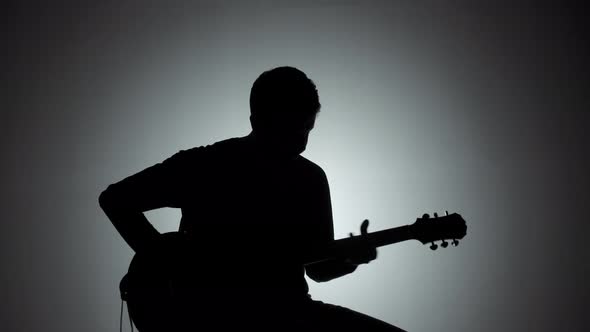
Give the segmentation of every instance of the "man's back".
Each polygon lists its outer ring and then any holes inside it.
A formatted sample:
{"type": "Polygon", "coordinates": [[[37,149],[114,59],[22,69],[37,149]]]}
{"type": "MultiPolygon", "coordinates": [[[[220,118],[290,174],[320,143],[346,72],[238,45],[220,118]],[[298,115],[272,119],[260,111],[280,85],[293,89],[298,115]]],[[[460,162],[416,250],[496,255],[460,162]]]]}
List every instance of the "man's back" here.
{"type": "MultiPolygon", "coordinates": [[[[333,239],[331,207],[327,180],[321,168],[303,157],[279,161],[267,159],[250,141],[248,137],[225,140],[206,147],[198,147],[182,151],[164,161],[122,181],[116,185],[131,188],[143,188],[138,182],[150,183],[157,187],[149,190],[168,194],[165,200],[171,205],[182,209],[181,232],[188,234],[196,249],[193,260],[187,263],[196,265],[209,290],[216,288],[236,294],[254,293],[263,297],[270,296],[285,299],[306,296],[308,291],[302,262],[298,258],[303,251],[333,239]]],[[[138,198],[143,193],[119,188],[138,198]]]]}

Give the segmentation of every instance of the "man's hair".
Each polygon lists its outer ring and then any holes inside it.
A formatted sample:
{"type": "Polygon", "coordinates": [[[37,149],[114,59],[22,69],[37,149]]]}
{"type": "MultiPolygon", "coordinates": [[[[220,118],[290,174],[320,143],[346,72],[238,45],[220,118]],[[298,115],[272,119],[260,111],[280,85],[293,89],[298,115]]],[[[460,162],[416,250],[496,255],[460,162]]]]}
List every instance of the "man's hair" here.
{"type": "Polygon", "coordinates": [[[261,118],[290,116],[303,116],[314,115],[318,113],[321,106],[316,86],[312,80],[307,77],[305,73],[300,70],[293,67],[285,66],[279,67],[263,72],[255,81],[251,89],[250,98],[250,105],[251,115],[261,118]]]}

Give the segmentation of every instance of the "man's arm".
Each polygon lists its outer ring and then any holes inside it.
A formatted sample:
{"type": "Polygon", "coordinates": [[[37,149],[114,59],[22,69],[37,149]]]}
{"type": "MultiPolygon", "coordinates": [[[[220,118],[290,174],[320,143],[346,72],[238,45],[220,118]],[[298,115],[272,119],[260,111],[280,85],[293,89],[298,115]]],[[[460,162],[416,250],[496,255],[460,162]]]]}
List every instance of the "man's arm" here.
{"type": "Polygon", "coordinates": [[[129,246],[136,252],[143,252],[155,242],[159,233],[146,218],[143,212],[125,205],[125,196],[119,186],[111,185],[99,195],[99,204],[116,229],[129,246]]]}
{"type": "Polygon", "coordinates": [[[358,265],[352,264],[342,260],[334,259],[323,261],[318,263],[310,264],[305,267],[307,275],[313,280],[317,282],[324,282],[332,280],[351,273],[355,271],[358,265]]]}
{"type": "Polygon", "coordinates": [[[147,250],[156,243],[159,233],[146,218],[143,212],[162,207],[178,207],[182,189],[179,181],[182,176],[180,170],[184,152],[181,151],[163,162],[152,166],[140,172],[126,178],[119,182],[110,185],[99,195],[99,204],[116,229],[129,246],[136,252],[147,250]]]}
{"type": "MultiPolygon", "coordinates": [[[[368,263],[377,258],[377,249],[369,243],[367,242],[365,246],[359,248],[346,257],[338,258],[308,265],[306,268],[307,270],[310,266],[312,275],[308,274],[313,280],[318,282],[327,281],[354,272],[359,265],[368,263]]],[[[364,220],[361,226],[361,235],[367,234],[368,220],[364,220]]],[[[350,235],[353,236],[352,232],[350,235]]]]}
{"type": "MultiPolygon", "coordinates": [[[[343,258],[338,259],[336,258],[312,264],[306,265],[306,274],[313,280],[317,282],[325,282],[354,272],[360,263],[367,263],[366,256],[361,255],[360,259],[353,257],[345,259],[343,258]]],[[[333,221],[330,192],[328,182],[324,172],[322,170],[320,184],[322,185],[314,192],[319,195],[314,198],[315,202],[312,203],[315,211],[319,211],[317,221],[320,226],[318,231],[320,232],[321,242],[328,243],[334,240],[333,221]]]]}

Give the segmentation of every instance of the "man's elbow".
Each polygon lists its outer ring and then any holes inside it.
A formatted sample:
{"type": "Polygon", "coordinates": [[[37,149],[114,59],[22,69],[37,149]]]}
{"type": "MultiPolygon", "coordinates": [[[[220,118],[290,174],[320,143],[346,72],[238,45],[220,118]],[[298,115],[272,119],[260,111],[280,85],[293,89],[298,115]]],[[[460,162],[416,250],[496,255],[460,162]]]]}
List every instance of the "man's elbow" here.
{"type": "Polygon", "coordinates": [[[116,203],[117,201],[115,198],[115,192],[112,185],[109,185],[105,190],[101,192],[98,199],[99,205],[105,212],[112,209],[116,203]]]}
{"type": "Polygon", "coordinates": [[[321,283],[326,282],[332,280],[332,278],[329,278],[325,276],[312,276],[308,274],[308,277],[310,277],[310,279],[317,283],[321,283]]]}
{"type": "Polygon", "coordinates": [[[318,283],[326,282],[331,280],[334,278],[324,271],[319,271],[315,269],[310,268],[306,268],[306,273],[309,278],[318,283]]]}
{"type": "Polygon", "coordinates": [[[324,282],[332,280],[351,273],[355,271],[358,265],[350,264],[343,260],[337,259],[332,259],[334,260],[329,260],[318,263],[311,264],[306,267],[306,274],[313,280],[317,282],[324,282]]]}

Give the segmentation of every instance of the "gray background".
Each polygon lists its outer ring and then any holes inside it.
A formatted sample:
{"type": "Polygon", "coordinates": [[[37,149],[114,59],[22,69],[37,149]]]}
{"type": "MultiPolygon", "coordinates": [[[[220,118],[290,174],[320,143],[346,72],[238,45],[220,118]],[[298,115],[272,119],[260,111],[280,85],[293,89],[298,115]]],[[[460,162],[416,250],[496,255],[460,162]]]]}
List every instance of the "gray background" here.
{"type": "MultiPolygon", "coordinates": [[[[251,84],[262,71],[281,65],[297,66],[317,83],[323,108],[304,154],[326,170],[332,190],[336,237],[344,237],[368,217],[373,231],[411,223],[424,212],[460,212],[469,223],[468,235],[459,247],[433,252],[414,240],[380,249],[378,260],[345,277],[321,285],[309,281],[313,297],[367,313],[411,331],[582,331],[587,324],[589,253],[586,244],[589,190],[588,90],[587,36],[582,34],[582,11],[563,5],[557,9],[538,2],[478,5],[463,3],[399,5],[392,1],[267,3],[226,2],[210,3],[99,1],[70,4],[54,1],[47,4],[21,3],[4,12],[12,17],[3,45],[5,92],[1,119],[1,205],[3,213],[1,329],[7,331],[116,331],[119,326],[118,284],[133,254],[98,207],[97,196],[106,186],[184,149],[248,133],[248,97],[251,84]]],[[[179,212],[165,209],[147,213],[161,231],[177,228],[179,212]]]]}

